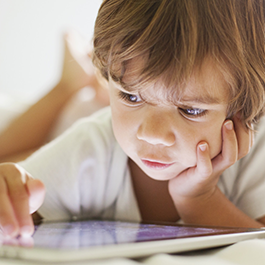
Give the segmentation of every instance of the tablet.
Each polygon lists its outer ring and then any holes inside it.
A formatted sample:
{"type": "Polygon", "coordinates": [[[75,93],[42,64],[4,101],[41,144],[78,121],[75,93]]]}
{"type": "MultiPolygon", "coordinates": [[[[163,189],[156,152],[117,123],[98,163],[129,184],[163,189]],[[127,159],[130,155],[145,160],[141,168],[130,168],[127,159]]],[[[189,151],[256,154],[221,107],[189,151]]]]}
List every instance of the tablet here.
{"type": "Polygon", "coordinates": [[[86,221],[60,222],[44,222],[35,226],[35,232],[31,238],[20,238],[9,240],[3,240],[0,249],[0,257],[11,258],[15,258],[32,261],[60,262],[69,261],[93,260],[119,257],[136,258],[159,253],[177,253],[201,249],[217,247],[231,244],[243,240],[255,238],[265,238],[265,230],[261,229],[230,228],[224,227],[201,227],[189,225],[180,225],[169,223],[138,223],[115,221],[88,220],[86,221]]]}

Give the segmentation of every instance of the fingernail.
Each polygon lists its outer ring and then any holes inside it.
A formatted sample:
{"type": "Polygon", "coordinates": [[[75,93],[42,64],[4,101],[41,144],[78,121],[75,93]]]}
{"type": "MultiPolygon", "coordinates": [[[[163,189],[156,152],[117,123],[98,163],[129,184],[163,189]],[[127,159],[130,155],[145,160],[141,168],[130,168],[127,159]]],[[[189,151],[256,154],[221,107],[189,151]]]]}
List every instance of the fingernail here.
{"type": "Polygon", "coordinates": [[[203,143],[199,145],[199,148],[202,149],[200,150],[204,152],[205,151],[207,147],[207,143],[203,143]]]}
{"type": "Polygon", "coordinates": [[[21,236],[26,237],[30,237],[32,234],[32,227],[30,226],[23,226],[20,230],[21,236]]]}
{"type": "Polygon", "coordinates": [[[227,121],[226,123],[225,121],[225,126],[228,130],[232,130],[233,129],[233,125],[232,121],[227,121]]]}
{"type": "Polygon", "coordinates": [[[15,231],[15,229],[13,225],[5,225],[7,226],[3,226],[3,231],[6,236],[12,236],[12,235],[15,231]]]}
{"type": "Polygon", "coordinates": [[[33,247],[34,243],[34,241],[32,237],[25,237],[23,236],[19,238],[19,245],[25,247],[33,247]]]}

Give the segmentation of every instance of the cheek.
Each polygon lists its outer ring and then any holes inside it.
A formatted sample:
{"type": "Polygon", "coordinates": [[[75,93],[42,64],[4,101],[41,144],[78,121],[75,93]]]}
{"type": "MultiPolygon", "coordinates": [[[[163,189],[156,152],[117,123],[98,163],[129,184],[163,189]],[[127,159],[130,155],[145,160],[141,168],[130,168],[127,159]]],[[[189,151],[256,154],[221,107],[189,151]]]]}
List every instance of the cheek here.
{"type": "Polygon", "coordinates": [[[207,135],[205,139],[208,143],[210,147],[210,154],[211,158],[215,157],[216,156],[221,152],[222,146],[222,134],[221,132],[222,124],[221,124],[214,126],[210,129],[209,130],[210,133],[207,135]]]}
{"type": "Polygon", "coordinates": [[[113,112],[112,117],[112,126],[113,130],[116,140],[120,143],[123,139],[123,123],[120,117],[116,115],[113,112]]]}
{"type": "Polygon", "coordinates": [[[110,91],[110,104],[112,116],[112,126],[115,137],[118,142],[120,142],[120,137],[122,137],[122,126],[123,122],[122,119],[122,115],[119,114],[121,113],[120,111],[117,107],[118,104],[115,104],[115,97],[113,96],[113,92],[110,91]]]}
{"type": "Polygon", "coordinates": [[[117,141],[123,149],[127,149],[130,145],[131,140],[130,137],[131,134],[133,129],[133,125],[132,121],[129,117],[128,115],[127,115],[123,112],[116,110],[113,109],[112,112],[112,126],[115,137],[117,141]]]}
{"type": "Polygon", "coordinates": [[[178,146],[181,151],[181,158],[180,158],[183,163],[184,164],[190,167],[195,166],[197,162],[197,147],[200,142],[205,141],[209,144],[210,148],[210,157],[213,158],[219,154],[221,150],[222,144],[222,136],[221,132],[222,122],[218,123],[215,123],[209,126],[204,126],[201,128],[197,128],[194,130],[191,129],[187,131],[191,132],[193,133],[189,133],[188,134],[186,130],[186,134],[182,135],[182,139],[186,139],[178,146]]]}

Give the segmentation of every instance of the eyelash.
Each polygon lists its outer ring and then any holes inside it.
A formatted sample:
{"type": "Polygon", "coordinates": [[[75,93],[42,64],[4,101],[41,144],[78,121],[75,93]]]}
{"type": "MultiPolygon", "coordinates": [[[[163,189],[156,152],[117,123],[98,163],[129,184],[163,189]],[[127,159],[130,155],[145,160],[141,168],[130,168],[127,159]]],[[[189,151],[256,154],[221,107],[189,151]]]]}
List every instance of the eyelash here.
{"type": "Polygon", "coordinates": [[[119,91],[118,94],[121,99],[128,103],[132,104],[136,104],[142,101],[142,100],[139,96],[131,94],[125,93],[123,91],[119,91]],[[132,97],[136,98],[136,100],[133,100],[132,97]]]}

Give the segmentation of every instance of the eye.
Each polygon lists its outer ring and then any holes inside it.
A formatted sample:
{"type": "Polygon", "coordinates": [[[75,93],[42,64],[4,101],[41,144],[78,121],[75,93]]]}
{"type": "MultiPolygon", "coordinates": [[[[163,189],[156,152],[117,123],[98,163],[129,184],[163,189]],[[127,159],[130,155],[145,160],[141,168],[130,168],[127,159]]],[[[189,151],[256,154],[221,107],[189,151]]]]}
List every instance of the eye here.
{"type": "Polygon", "coordinates": [[[200,117],[206,114],[207,112],[207,110],[198,108],[180,108],[180,110],[184,115],[196,118],[196,117],[200,117]]]}
{"type": "Polygon", "coordinates": [[[132,94],[129,94],[122,91],[119,91],[119,97],[126,102],[132,104],[138,103],[142,102],[142,98],[141,100],[140,96],[132,94]]]}

